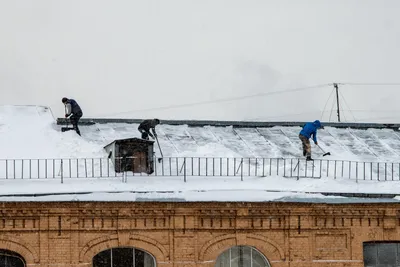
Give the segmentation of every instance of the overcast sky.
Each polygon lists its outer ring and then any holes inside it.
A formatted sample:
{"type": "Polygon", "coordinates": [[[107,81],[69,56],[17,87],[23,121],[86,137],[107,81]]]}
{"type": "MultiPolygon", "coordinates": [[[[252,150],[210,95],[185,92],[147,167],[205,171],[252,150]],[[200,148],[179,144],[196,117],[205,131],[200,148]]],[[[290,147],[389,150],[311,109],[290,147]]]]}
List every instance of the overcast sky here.
{"type": "MultiPolygon", "coordinates": [[[[333,89],[332,85],[290,93],[274,94],[267,93],[336,82],[367,83],[400,83],[400,0],[161,0],[118,0],[114,1],[94,0],[0,0],[0,104],[34,104],[50,106],[56,116],[62,116],[64,111],[61,101],[62,96],[74,98],[80,103],[86,117],[113,117],[136,118],[157,117],[161,119],[277,120],[336,120],[336,114],[330,112],[334,99],[329,97],[333,89]],[[265,93],[265,95],[227,102],[217,100],[265,93]],[[208,101],[217,101],[209,104],[188,105],[208,101]],[[185,106],[166,109],[160,108],[184,105],[185,106]]],[[[347,121],[383,121],[400,122],[399,102],[400,86],[378,86],[340,85],[343,109],[354,111],[345,113],[347,121]]]]}

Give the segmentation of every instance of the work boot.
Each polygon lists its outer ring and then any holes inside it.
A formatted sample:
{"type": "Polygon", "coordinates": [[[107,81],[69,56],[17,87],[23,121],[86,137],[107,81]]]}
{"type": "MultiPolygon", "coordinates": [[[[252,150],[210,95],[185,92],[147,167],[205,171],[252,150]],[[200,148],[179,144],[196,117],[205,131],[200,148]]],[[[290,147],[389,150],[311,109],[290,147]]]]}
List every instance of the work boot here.
{"type": "Polygon", "coordinates": [[[307,151],[303,150],[303,156],[306,156],[306,152],[307,151]]]}
{"type": "Polygon", "coordinates": [[[310,157],[312,156],[307,156],[306,159],[306,161],[312,161],[314,160],[310,157]]]}

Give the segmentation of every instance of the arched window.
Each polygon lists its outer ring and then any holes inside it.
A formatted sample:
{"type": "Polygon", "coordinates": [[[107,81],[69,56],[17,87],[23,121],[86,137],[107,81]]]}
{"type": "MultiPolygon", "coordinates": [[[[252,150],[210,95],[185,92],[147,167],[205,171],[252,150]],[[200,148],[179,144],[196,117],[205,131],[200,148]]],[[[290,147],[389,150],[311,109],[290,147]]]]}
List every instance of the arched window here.
{"type": "Polygon", "coordinates": [[[270,267],[270,265],[266,258],[257,250],[255,248],[247,246],[235,246],[225,251],[218,257],[216,262],[215,267],[270,267]]]}
{"type": "Polygon", "coordinates": [[[142,250],[134,248],[119,247],[117,248],[113,248],[103,251],[99,253],[93,257],[93,267],[155,267],[156,265],[154,257],[150,254],[142,250]]]}
{"type": "Polygon", "coordinates": [[[25,267],[26,265],[25,261],[22,257],[21,255],[12,251],[0,249],[0,266],[5,267],[25,267]]]}

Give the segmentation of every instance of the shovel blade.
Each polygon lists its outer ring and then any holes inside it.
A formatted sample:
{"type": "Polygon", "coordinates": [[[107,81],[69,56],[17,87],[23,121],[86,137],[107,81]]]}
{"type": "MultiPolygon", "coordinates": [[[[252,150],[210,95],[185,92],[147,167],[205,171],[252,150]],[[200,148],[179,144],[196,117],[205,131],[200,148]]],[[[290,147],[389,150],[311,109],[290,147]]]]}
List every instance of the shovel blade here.
{"type": "Polygon", "coordinates": [[[68,131],[73,130],[73,128],[65,127],[61,127],[61,132],[64,132],[68,131]]]}

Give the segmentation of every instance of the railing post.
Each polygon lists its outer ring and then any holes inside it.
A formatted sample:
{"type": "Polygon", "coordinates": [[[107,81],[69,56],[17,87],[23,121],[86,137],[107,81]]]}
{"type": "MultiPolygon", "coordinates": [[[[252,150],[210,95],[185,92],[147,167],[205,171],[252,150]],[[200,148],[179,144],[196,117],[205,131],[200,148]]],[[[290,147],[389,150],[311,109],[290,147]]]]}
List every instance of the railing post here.
{"type": "Polygon", "coordinates": [[[23,179],[24,175],[24,161],[22,158],[21,163],[21,179],[23,179]]]}
{"type": "Polygon", "coordinates": [[[391,169],[392,177],[392,182],[394,179],[394,163],[390,164],[392,165],[391,169]]]}
{"type": "Polygon", "coordinates": [[[60,164],[61,178],[61,182],[63,185],[63,160],[62,158],[60,162],[62,164],[60,164]]]}
{"type": "MultiPolygon", "coordinates": [[[[219,159],[220,164],[218,165],[220,165],[219,170],[220,170],[219,175],[220,176],[222,176],[222,171],[223,167],[222,163],[223,161],[221,156],[219,159]]],[[[193,168],[193,159],[192,161],[192,170],[193,168]]],[[[193,175],[193,170],[192,172],[192,177],[193,175]]]]}
{"type": "Polygon", "coordinates": [[[371,161],[370,166],[370,180],[373,180],[373,165],[371,161]]]}
{"type": "Polygon", "coordinates": [[[327,160],[327,177],[329,177],[329,172],[330,160],[327,160]]]}
{"type": "Polygon", "coordinates": [[[215,176],[215,159],[213,156],[212,161],[212,167],[213,165],[212,169],[213,171],[212,172],[212,176],[215,176]]]}
{"type": "Polygon", "coordinates": [[[284,160],[284,171],[283,175],[285,178],[286,174],[286,157],[284,160]]]}
{"type": "Polygon", "coordinates": [[[273,175],[272,174],[272,158],[270,158],[269,167],[269,176],[273,175]]]}
{"type": "Polygon", "coordinates": [[[263,178],[265,175],[265,158],[263,158],[263,178]]]}
{"type": "Polygon", "coordinates": [[[277,177],[279,174],[279,158],[277,158],[277,177]]]}
{"type": "Polygon", "coordinates": [[[94,174],[95,170],[94,165],[94,159],[93,157],[91,161],[92,167],[92,178],[94,178],[94,174]]]}
{"type": "Polygon", "coordinates": [[[378,168],[377,175],[378,175],[377,178],[378,182],[380,179],[380,165],[378,161],[377,166],[377,170],[378,168]]]}
{"type": "Polygon", "coordinates": [[[191,159],[191,175],[194,176],[194,160],[192,156],[191,159]]]}
{"type": "Polygon", "coordinates": [[[358,184],[358,162],[356,162],[356,181],[358,184]]]}
{"type": "Polygon", "coordinates": [[[161,162],[161,169],[162,167],[161,173],[163,177],[164,175],[164,159],[162,159],[161,162]]]}
{"type": "Polygon", "coordinates": [[[351,179],[351,162],[353,161],[349,161],[349,179],[351,179]]]}
{"type": "Polygon", "coordinates": [[[342,179],[344,176],[344,162],[345,161],[341,160],[341,175],[342,179]]]}
{"type": "Polygon", "coordinates": [[[184,163],[183,161],[184,171],[184,182],[186,183],[187,182],[186,173],[186,157],[184,157],[184,163]]]}
{"type": "Polygon", "coordinates": [[[251,158],[249,158],[248,165],[249,163],[248,172],[248,176],[251,176],[251,158]]]}
{"type": "Polygon", "coordinates": [[[300,176],[300,158],[298,158],[298,160],[297,165],[298,163],[297,167],[298,165],[297,170],[297,180],[299,180],[300,176]]]}
{"type": "Polygon", "coordinates": [[[258,162],[257,157],[255,160],[255,176],[257,176],[258,162]]]}
{"type": "Polygon", "coordinates": [[[358,183],[358,162],[356,162],[356,183],[358,183]]]}
{"type": "Polygon", "coordinates": [[[235,177],[238,170],[236,170],[236,158],[234,158],[233,167],[234,175],[235,177]]]}
{"type": "Polygon", "coordinates": [[[87,160],[85,157],[84,161],[85,167],[85,178],[88,178],[87,167],[87,160]]]}
{"type": "Polygon", "coordinates": [[[363,163],[363,179],[364,181],[366,177],[366,173],[365,169],[366,165],[364,161],[363,163]]]}
{"type": "Polygon", "coordinates": [[[337,164],[337,160],[335,160],[334,167],[334,179],[336,179],[336,174],[337,164]]]}
{"type": "Polygon", "coordinates": [[[243,157],[241,160],[241,181],[243,181],[243,157]]]}
{"type": "Polygon", "coordinates": [[[385,161],[385,181],[387,181],[387,164],[385,161]]]}

